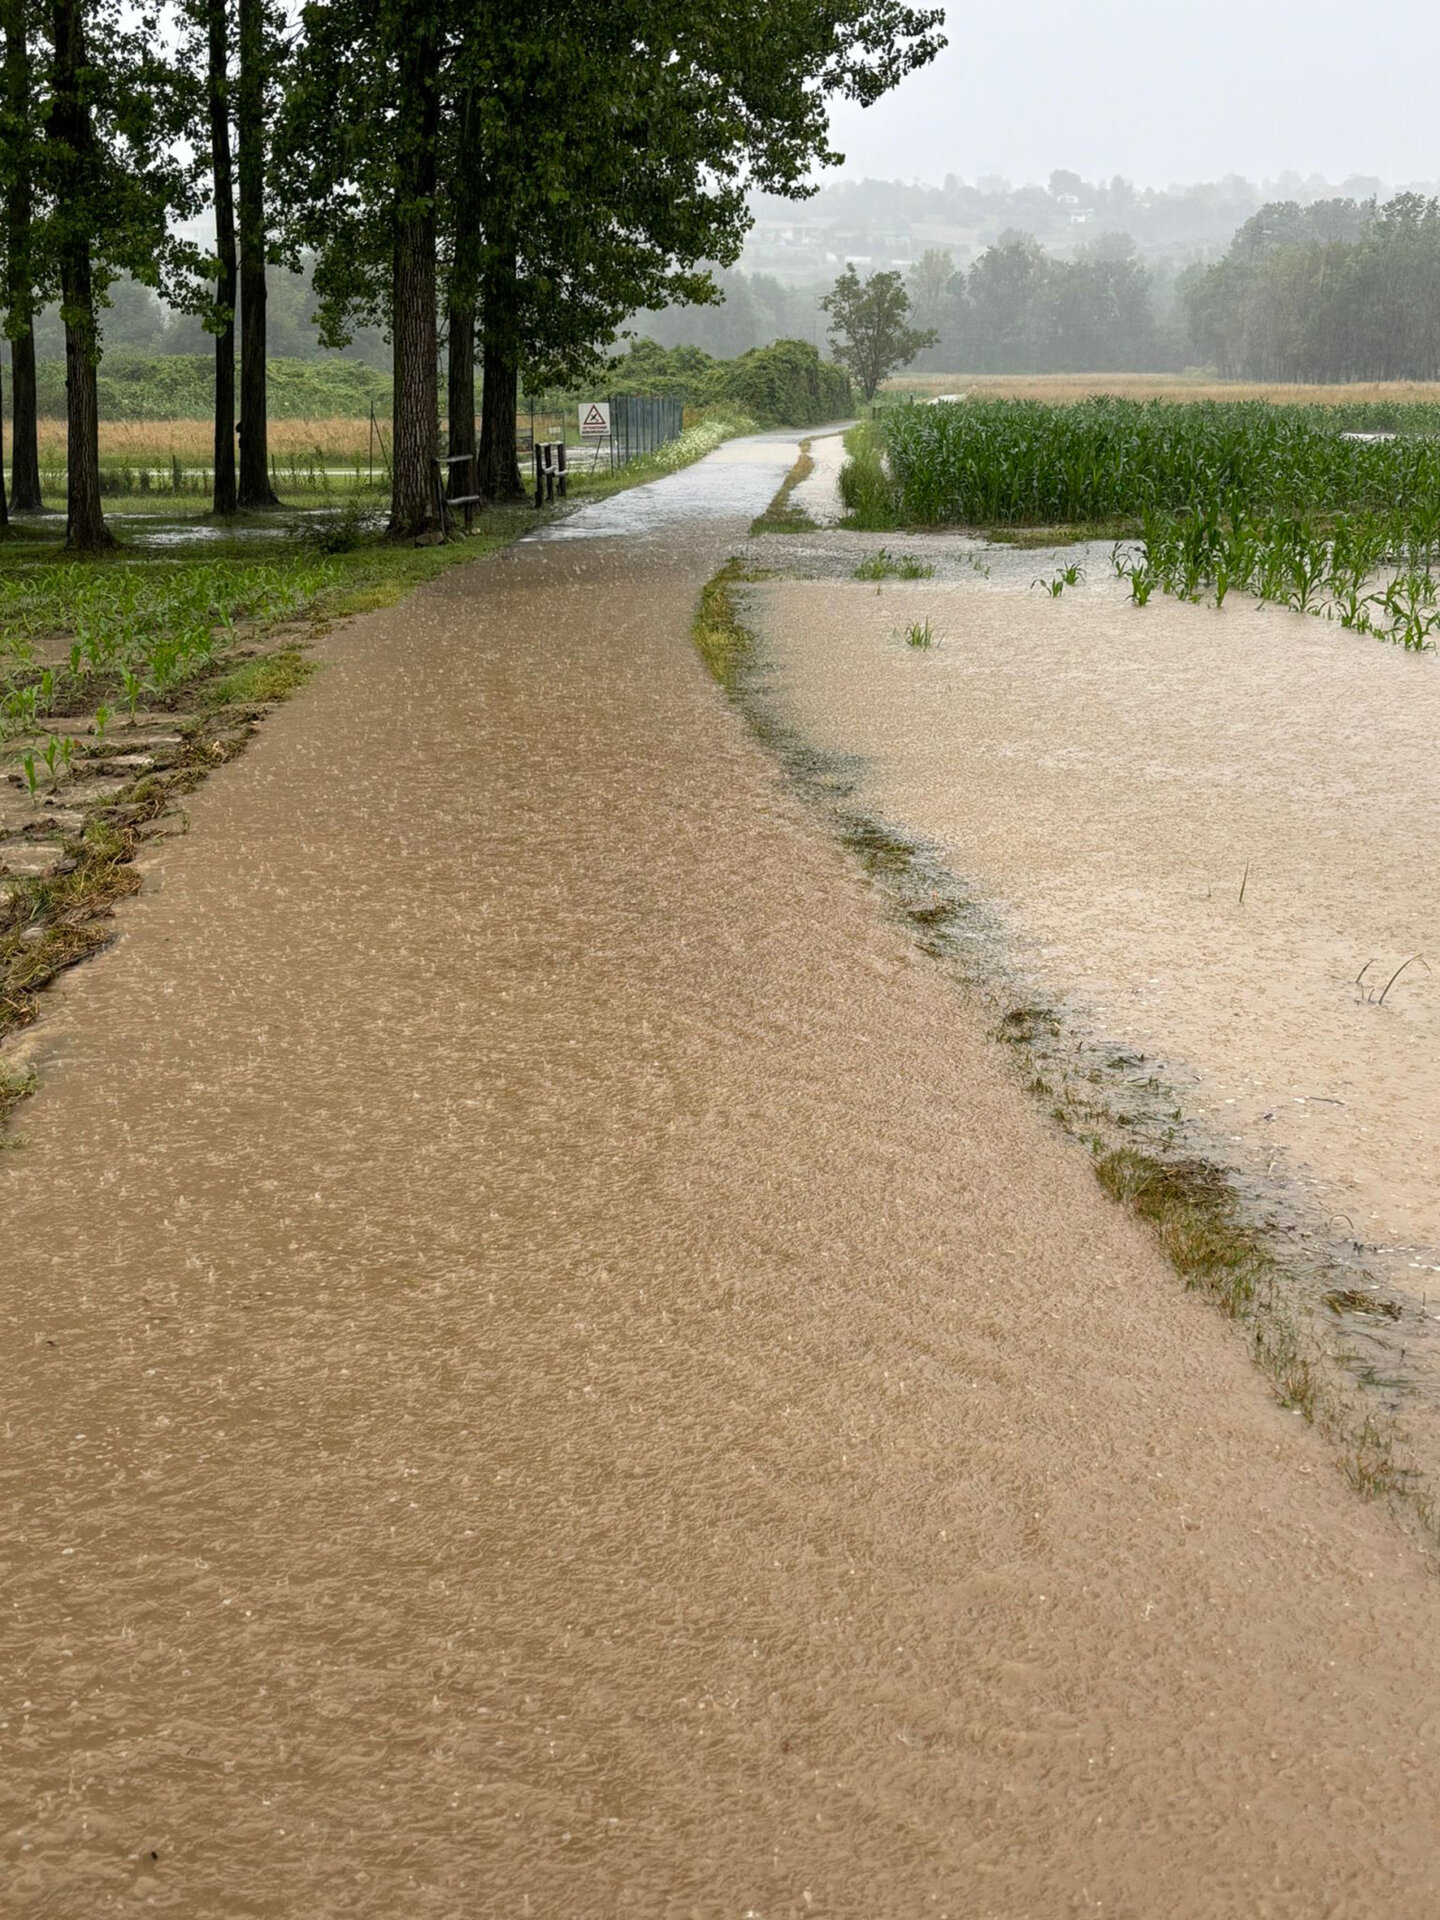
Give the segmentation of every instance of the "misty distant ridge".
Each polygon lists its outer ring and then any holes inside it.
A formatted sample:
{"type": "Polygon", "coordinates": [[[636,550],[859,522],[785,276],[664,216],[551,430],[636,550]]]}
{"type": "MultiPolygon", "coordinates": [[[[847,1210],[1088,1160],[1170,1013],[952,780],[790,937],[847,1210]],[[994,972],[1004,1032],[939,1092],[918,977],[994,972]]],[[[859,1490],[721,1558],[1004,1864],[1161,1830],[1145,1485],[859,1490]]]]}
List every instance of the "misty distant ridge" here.
{"type": "Polygon", "coordinates": [[[1383,200],[1402,190],[1430,197],[1440,194],[1440,181],[1390,183],[1376,176],[1353,175],[1339,182],[1291,171],[1257,183],[1235,174],[1213,182],[1140,188],[1118,175],[1107,182],[1090,182],[1064,169],[1052,172],[1047,183],[1017,185],[991,174],[973,180],[947,173],[941,185],[866,178],[829,180],[813,198],[799,203],[761,194],[750,203],[756,221],[739,264],[746,273],[772,276],[786,285],[812,286],[853,262],[861,269],[910,268],[931,249],[947,250],[957,267],[968,266],[1004,234],[1018,229],[1033,236],[1052,254],[1066,256],[1107,235],[1125,234],[1142,258],[1175,269],[1198,259],[1218,258],[1227,249],[1237,229],[1264,205],[1284,200],[1307,206],[1329,199],[1383,200]]]}
{"type": "Polygon", "coordinates": [[[912,364],[917,373],[1171,372],[1202,367],[1229,377],[1270,381],[1433,380],[1440,377],[1440,198],[1430,182],[1392,192],[1379,178],[1353,177],[1337,183],[1290,174],[1257,185],[1237,177],[1190,187],[1138,190],[1120,177],[1101,185],[1058,170],[1044,188],[950,178],[940,187],[875,181],[837,182],[803,207],[763,201],[740,267],[715,271],[721,304],[637,315],[630,325],[662,348],[697,347],[724,359],[782,337],[822,344],[829,328],[822,297],[848,262],[864,274],[883,270],[901,274],[915,321],[936,339],[912,364]]]}

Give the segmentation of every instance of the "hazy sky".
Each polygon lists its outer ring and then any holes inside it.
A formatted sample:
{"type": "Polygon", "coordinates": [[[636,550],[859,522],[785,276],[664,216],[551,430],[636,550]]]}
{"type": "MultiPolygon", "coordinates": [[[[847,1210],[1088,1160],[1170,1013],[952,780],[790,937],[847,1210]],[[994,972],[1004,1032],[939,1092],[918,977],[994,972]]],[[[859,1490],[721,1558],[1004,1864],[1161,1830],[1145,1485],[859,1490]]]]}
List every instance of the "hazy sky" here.
{"type": "Polygon", "coordinates": [[[1093,178],[1122,174],[1141,185],[1215,179],[1233,171],[1256,180],[1289,169],[1338,181],[1352,174],[1378,175],[1387,182],[1440,179],[1440,7],[1435,0],[1184,0],[957,0],[947,8],[949,45],[936,62],[866,113],[844,105],[833,116],[834,141],[847,155],[844,174],[938,181],[951,171],[971,180],[987,173],[1043,182],[1055,167],[1093,178]]]}

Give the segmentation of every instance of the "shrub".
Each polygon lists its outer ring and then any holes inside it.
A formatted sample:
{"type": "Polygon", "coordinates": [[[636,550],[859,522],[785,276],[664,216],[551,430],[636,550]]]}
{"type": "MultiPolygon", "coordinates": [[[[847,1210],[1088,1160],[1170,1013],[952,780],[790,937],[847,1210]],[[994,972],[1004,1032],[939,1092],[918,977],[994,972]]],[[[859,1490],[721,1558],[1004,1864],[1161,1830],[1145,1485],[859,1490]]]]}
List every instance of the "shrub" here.
{"type": "Polygon", "coordinates": [[[836,419],[854,410],[849,381],[841,370],[823,361],[811,343],[789,340],[751,350],[733,361],[717,361],[697,347],[663,348],[652,340],[641,339],[609,370],[609,391],[619,394],[645,394],[679,398],[689,407],[706,407],[720,403],[766,426],[806,426],[836,419]]]}

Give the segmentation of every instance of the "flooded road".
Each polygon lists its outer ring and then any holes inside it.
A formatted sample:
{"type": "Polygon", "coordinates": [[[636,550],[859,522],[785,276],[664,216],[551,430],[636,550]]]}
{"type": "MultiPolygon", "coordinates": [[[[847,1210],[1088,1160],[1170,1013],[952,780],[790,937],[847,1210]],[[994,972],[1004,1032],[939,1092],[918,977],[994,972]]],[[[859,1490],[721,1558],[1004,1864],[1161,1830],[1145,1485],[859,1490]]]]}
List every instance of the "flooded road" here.
{"type": "Polygon", "coordinates": [[[2,1165],[5,1524],[0,1800],[6,1915],[595,1920],[916,1920],[916,1916],[1429,1916],[1440,1898],[1439,1591],[1419,1555],[1381,1511],[1358,1504],[1311,1433],[1269,1400],[1240,1343],[1176,1278],[1022,1093],[972,1016],[897,934],[703,674],[686,639],[698,587],[738,544],[793,452],[734,447],[661,488],[655,519],[597,530],[618,500],[332,633],[326,672],[190,802],[191,833],[154,854],[116,948],[68,978],[38,1030],[43,1085],[2,1165]]]}

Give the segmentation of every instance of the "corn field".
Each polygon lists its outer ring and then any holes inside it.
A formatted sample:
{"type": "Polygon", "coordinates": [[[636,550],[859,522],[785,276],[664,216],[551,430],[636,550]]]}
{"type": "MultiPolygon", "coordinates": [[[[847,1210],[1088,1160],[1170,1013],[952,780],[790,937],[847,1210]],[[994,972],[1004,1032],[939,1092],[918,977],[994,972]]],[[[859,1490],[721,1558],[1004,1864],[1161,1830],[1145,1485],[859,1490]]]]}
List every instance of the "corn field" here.
{"type": "Polygon", "coordinates": [[[1440,561],[1440,406],[1274,407],[1264,402],[1180,404],[1096,399],[1066,408],[1003,400],[895,408],[883,417],[890,481],[909,524],[1095,525],[1138,529],[1139,540],[1116,548],[1115,564],[1141,605],[1155,590],[1221,605],[1232,591],[1326,618],[1416,651],[1432,649],[1440,632],[1436,571],[1440,561]],[[1382,440],[1346,437],[1365,432],[1395,434],[1382,440]]]}
{"type": "Polygon", "coordinates": [[[113,701],[133,709],[144,700],[163,697],[210,667],[234,642],[241,623],[274,621],[302,609],[334,580],[334,570],[323,562],[307,560],[275,563],[147,561],[101,569],[43,564],[0,575],[0,739],[43,731],[48,715],[113,701]],[[53,662],[57,642],[69,642],[67,657],[53,662]],[[52,655],[52,665],[37,664],[41,650],[52,655]]]}
{"type": "Polygon", "coordinates": [[[1440,406],[1405,408],[1407,435],[1387,440],[1348,440],[1346,432],[1392,432],[1396,410],[1387,407],[1383,426],[1364,408],[1319,410],[1251,403],[1143,403],[1099,397],[1068,408],[1005,400],[894,408],[884,415],[886,451],[905,520],[910,524],[1049,525],[1138,520],[1146,511],[1205,513],[1235,500],[1250,510],[1396,509],[1420,496],[1440,497],[1440,406]]]}

